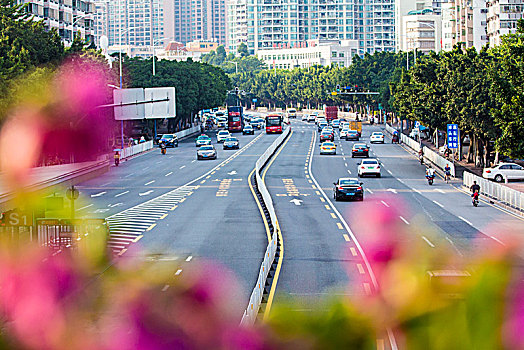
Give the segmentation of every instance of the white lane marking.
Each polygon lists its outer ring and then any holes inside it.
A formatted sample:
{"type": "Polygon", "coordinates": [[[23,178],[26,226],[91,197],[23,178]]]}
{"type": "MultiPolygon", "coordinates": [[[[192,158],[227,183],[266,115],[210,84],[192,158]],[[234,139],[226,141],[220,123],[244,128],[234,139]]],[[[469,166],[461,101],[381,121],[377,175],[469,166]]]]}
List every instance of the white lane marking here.
{"type": "Polygon", "coordinates": [[[175,158],[174,157],[172,154],[171,156],[167,157],[171,159],[171,158],[175,158]]]}
{"type": "Polygon", "coordinates": [[[374,192],[368,188],[365,189],[371,194],[375,193],[374,192]]]}
{"type": "Polygon", "coordinates": [[[176,276],[177,274],[177,276],[181,274],[182,270],[183,269],[178,269],[175,274],[176,276]]]}
{"type": "Polygon", "coordinates": [[[127,191],[120,193],[116,195],[115,196],[115,197],[119,197],[130,192],[131,191],[127,191]]]}
{"type": "Polygon", "coordinates": [[[346,157],[343,157],[344,162],[346,159],[346,157]]]}
{"type": "Polygon", "coordinates": [[[184,164],[183,166],[182,166],[178,169],[182,169],[186,167],[184,164]]]}
{"type": "Polygon", "coordinates": [[[386,169],[387,172],[392,175],[392,172],[388,169],[386,169]]]}
{"type": "Polygon", "coordinates": [[[458,249],[455,245],[453,241],[448,237],[446,237],[446,239],[453,247],[460,256],[464,256],[463,255],[458,249]]]}
{"type": "Polygon", "coordinates": [[[435,248],[435,246],[429,239],[424,236],[422,236],[422,238],[430,247],[435,248]]]}
{"type": "Polygon", "coordinates": [[[505,244],[500,240],[493,236],[489,236],[489,237],[502,245],[505,246],[505,244]]]}
{"type": "Polygon", "coordinates": [[[344,163],[346,167],[348,166],[347,163],[344,163]]]}
{"type": "Polygon", "coordinates": [[[146,170],[150,168],[150,166],[147,166],[142,169],[145,170],[146,170]]]}
{"type": "Polygon", "coordinates": [[[348,170],[346,171],[350,174],[352,174],[350,170],[348,170]]]}
{"type": "Polygon", "coordinates": [[[386,202],[382,200],[381,203],[387,207],[390,207],[386,202]]]}
{"type": "Polygon", "coordinates": [[[402,179],[398,179],[398,181],[402,183],[403,185],[404,183],[404,181],[402,179]]]}
{"type": "Polygon", "coordinates": [[[151,180],[153,181],[150,181],[146,183],[145,182],[145,186],[147,186],[155,182],[155,180],[151,180]]]}
{"type": "Polygon", "coordinates": [[[96,194],[94,194],[89,197],[96,198],[94,197],[99,197],[107,193],[107,192],[104,191],[96,194]]]}
{"type": "Polygon", "coordinates": [[[119,203],[111,204],[108,205],[108,207],[112,208],[120,206],[124,204],[125,203],[120,202],[119,203]]]}
{"type": "Polygon", "coordinates": [[[191,261],[193,257],[192,256],[188,256],[190,257],[186,258],[187,259],[184,261],[189,262],[191,261]]]}
{"type": "Polygon", "coordinates": [[[439,189],[435,189],[433,190],[441,193],[445,193],[443,190],[439,189]]]}
{"type": "MultiPolygon", "coordinates": [[[[377,280],[375,275],[372,269],[369,261],[355,235],[352,231],[343,217],[337,209],[333,204],[314,176],[311,170],[311,166],[313,158],[313,153],[310,154],[309,169],[309,173],[314,182],[315,182],[316,186],[330,205],[332,209],[336,214],[339,218],[348,233],[351,237],[355,246],[359,251],[370,276],[370,278],[376,290],[379,288],[377,280]]],[[[391,350],[398,350],[398,348],[394,334],[392,330],[388,326],[387,332],[390,344],[391,350]]],[[[368,283],[364,283],[364,287],[371,295],[371,289],[368,283]]],[[[314,130],[314,135],[313,148],[315,147],[316,141],[316,136],[317,132],[314,130]]]]}
{"type": "Polygon", "coordinates": [[[131,173],[123,177],[125,178],[129,177],[135,174],[133,173],[131,173]]]}
{"type": "Polygon", "coordinates": [[[139,193],[139,196],[143,196],[148,195],[154,192],[154,190],[150,190],[148,191],[147,191],[143,193],[139,193]]]}
{"type": "Polygon", "coordinates": [[[76,211],[79,211],[90,207],[94,205],[92,204],[88,204],[90,205],[87,205],[83,207],[76,209],[76,211]]]}
{"type": "Polygon", "coordinates": [[[403,216],[399,216],[400,218],[405,224],[410,225],[410,224],[403,216]]]}
{"type": "Polygon", "coordinates": [[[418,190],[413,188],[413,192],[414,191],[419,194],[420,194],[422,193],[418,190]]]}
{"type": "Polygon", "coordinates": [[[473,226],[473,224],[469,221],[461,216],[458,216],[458,218],[462,220],[468,224],[468,225],[473,226]]]}
{"type": "Polygon", "coordinates": [[[165,177],[169,176],[173,174],[173,172],[170,172],[166,174],[165,177]]]}
{"type": "Polygon", "coordinates": [[[433,202],[442,208],[444,208],[444,206],[440,203],[434,200],[431,201],[433,202]]]}
{"type": "Polygon", "coordinates": [[[196,161],[196,160],[192,160],[191,163],[197,162],[196,161]]]}

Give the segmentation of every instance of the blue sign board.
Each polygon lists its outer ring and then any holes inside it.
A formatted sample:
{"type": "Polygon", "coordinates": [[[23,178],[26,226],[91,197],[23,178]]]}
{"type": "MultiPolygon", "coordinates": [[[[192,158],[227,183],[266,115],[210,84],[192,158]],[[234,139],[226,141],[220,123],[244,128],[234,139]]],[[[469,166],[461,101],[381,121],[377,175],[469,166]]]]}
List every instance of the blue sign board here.
{"type": "Polygon", "coordinates": [[[255,99],[254,97],[252,100],[253,103],[256,103],[257,101],[256,97],[255,99]]]}
{"type": "Polygon", "coordinates": [[[459,132],[458,125],[456,124],[447,124],[447,140],[448,148],[453,149],[458,149],[459,141],[459,132]]]}

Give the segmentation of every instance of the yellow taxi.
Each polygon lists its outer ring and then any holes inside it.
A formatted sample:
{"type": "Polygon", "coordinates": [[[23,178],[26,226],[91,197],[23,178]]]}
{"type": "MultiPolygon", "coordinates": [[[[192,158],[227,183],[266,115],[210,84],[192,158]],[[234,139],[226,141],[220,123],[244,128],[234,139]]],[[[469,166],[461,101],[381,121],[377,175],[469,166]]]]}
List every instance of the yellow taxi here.
{"type": "Polygon", "coordinates": [[[332,142],[323,142],[320,146],[320,154],[336,154],[336,144],[332,142]]]}

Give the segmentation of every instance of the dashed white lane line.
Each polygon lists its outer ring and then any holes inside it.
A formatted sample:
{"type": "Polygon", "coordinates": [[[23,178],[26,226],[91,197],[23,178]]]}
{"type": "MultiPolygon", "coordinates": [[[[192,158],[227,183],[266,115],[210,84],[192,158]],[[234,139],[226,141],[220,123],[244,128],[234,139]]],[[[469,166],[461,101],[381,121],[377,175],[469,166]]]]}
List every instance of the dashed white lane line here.
{"type": "Polygon", "coordinates": [[[115,197],[119,197],[130,192],[131,191],[127,191],[120,193],[116,195],[115,196],[115,197]]]}
{"type": "Polygon", "coordinates": [[[177,276],[181,274],[182,273],[182,269],[178,269],[175,274],[177,276]]]}
{"type": "Polygon", "coordinates": [[[449,237],[445,237],[448,242],[452,245],[455,250],[460,256],[464,256],[460,250],[459,251],[457,247],[456,247],[454,243],[449,237]]]}
{"type": "Polygon", "coordinates": [[[99,197],[107,193],[108,192],[104,191],[96,194],[94,194],[89,197],[96,198],[94,197],[99,197]]]}
{"type": "Polygon", "coordinates": [[[196,161],[196,160],[192,160],[191,163],[197,162],[196,161]]]}
{"type": "Polygon", "coordinates": [[[183,166],[182,166],[178,169],[182,169],[186,167],[184,164],[183,166]]]}
{"type": "Polygon", "coordinates": [[[344,163],[346,167],[348,166],[347,163],[344,163]]]}
{"type": "Polygon", "coordinates": [[[174,172],[170,172],[164,175],[167,176],[165,177],[172,175],[173,173],[174,172]]]}
{"type": "Polygon", "coordinates": [[[351,247],[350,248],[351,253],[353,256],[357,256],[357,253],[355,248],[351,247]]]}
{"type": "Polygon", "coordinates": [[[382,200],[381,203],[387,207],[389,208],[390,207],[386,202],[382,200]]]}
{"type": "Polygon", "coordinates": [[[352,174],[350,170],[348,170],[346,171],[350,174],[352,174]]]}
{"type": "Polygon", "coordinates": [[[505,246],[505,244],[500,240],[493,236],[489,236],[489,237],[497,242],[502,245],[505,246]]]}
{"type": "Polygon", "coordinates": [[[363,264],[358,263],[357,266],[357,268],[360,274],[365,274],[365,271],[362,265],[363,264]]]}
{"type": "Polygon", "coordinates": [[[418,190],[413,188],[413,191],[419,194],[420,194],[422,193],[418,190]]]}
{"type": "Polygon", "coordinates": [[[365,189],[371,194],[375,193],[374,192],[368,188],[365,189]]]}
{"type": "Polygon", "coordinates": [[[366,295],[371,295],[371,291],[370,284],[368,283],[363,283],[363,285],[366,295]]]}
{"type": "Polygon", "coordinates": [[[79,211],[90,207],[94,205],[92,204],[88,204],[90,205],[87,205],[83,207],[76,209],[76,211],[79,211]]]}
{"type": "Polygon", "coordinates": [[[444,194],[445,192],[443,190],[439,189],[435,189],[433,190],[444,194]]]}
{"type": "Polygon", "coordinates": [[[391,175],[392,175],[392,173],[389,169],[385,170],[391,175]]]}
{"type": "Polygon", "coordinates": [[[435,246],[429,239],[424,236],[422,236],[422,238],[430,247],[435,248],[435,246]]]}
{"type": "Polygon", "coordinates": [[[153,181],[150,181],[146,183],[145,182],[145,186],[147,186],[155,182],[155,180],[151,180],[153,181]]]}
{"type": "Polygon", "coordinates": [[[188,256],[190,257],[186,258],[187,259],[184,261],[189,262],[191,261],[193,257],[192,256],[188,256]]]}
{"type": "Polygon", "coordinates": [[[125,176],[123,177],[126,178],[134,175],[134,173],[131,173],[125,176]]]}
{"type": "Polygon", "coordinates": [[[462,220],[468,224],[468,225],[473,226],[473,224],[469,221],[461,216],[458,216],[458,218],[462,220]]]}
{"type": "Polygon", "coordinates": [[[440,203],[438,201],[432,200],[432,202],[436,204],[442,208],[444,208],[444,206],[440,203]]]}
{"type": "Polygon", "coordinates": [[[410,224],[403,216],[399,216],[399,217],[405,224],[410,225],[410,224]]]}

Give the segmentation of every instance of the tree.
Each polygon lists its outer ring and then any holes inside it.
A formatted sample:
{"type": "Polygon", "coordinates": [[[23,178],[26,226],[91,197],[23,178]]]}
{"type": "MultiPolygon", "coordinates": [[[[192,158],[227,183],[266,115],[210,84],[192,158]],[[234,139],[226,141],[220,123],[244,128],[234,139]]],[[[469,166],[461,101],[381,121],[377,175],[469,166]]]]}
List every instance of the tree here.
{"type": "Polygon", "coordinates": [[[240,55],[240,57],[245,57],[249,56],[248,48],[246,44],[245,43],[241,43],[238,48],[237,51],[240,55]]]}

